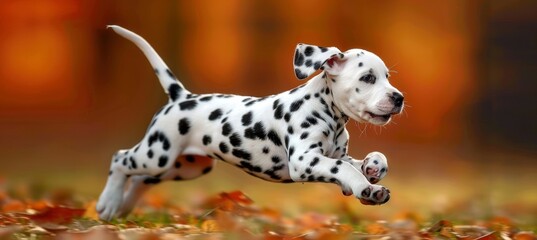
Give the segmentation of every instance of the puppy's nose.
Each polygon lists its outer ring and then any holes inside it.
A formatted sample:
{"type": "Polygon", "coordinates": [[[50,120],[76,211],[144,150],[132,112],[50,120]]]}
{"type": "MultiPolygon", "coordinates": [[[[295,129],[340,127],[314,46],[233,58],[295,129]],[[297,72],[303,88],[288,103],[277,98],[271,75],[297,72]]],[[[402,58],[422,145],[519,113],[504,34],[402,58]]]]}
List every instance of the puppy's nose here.
{"type": "Polygon", "coordinates": [[[404,99],[404,98],[401,94],[397,92],[393,92],[391,96],[390,97],[390,98],[393,103],[395,107],[401,107],[403,103],[404,99]]]}

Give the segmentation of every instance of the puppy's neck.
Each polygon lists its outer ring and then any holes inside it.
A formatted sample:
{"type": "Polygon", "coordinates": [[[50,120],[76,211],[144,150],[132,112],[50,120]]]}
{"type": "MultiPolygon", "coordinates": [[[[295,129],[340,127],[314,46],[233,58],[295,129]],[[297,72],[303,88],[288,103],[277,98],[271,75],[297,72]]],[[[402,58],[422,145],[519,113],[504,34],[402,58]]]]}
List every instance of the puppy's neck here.
{"type": "Polygon", "coordinates": [[[298,88],[305,92],[310,93],[311,97],[319,100],[324,107],[325,113],[333,118],[337,122],[342,122],[343,124],[347,122],[349,118],[334,104],[334,99],[333,92],[328,81],[331,81],[323,71],[319,74],[315,76],[306,83],[298,88]]]}

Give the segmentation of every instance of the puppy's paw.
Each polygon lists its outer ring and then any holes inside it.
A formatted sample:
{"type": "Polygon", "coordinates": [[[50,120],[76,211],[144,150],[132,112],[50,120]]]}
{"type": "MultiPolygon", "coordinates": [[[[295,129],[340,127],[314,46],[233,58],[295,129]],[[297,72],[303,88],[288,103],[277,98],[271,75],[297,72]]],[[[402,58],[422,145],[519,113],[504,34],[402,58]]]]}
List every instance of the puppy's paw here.
{"type": "Polygon", "coordinates": [[[371,185],[360,191],[360,194],[355,196],[360,200],[361,204],[368,205],[380,205],[385,203],[389,201],[390,197],[390,193],[389,189],[379,185],[371,185]]]}
{"type": "Polygon", "coordinates": [[[379,152],[370,152],[366,157],[364,161],[361,169],[360,169],[369,182],[373,184],[378,183],[381,179],[385,177],[388,171],[388,166],[387,159],[385,155],[379,152]]]}
{"type": "Polygon", "coordinates": [[[117,216],[122,204],[122,193],[118,191],[117,192],[105,191],[104,191],[99,199],[97,204],[96,207],[96,211],[98,212],[99,216],[100,219],[106,221],[110,221],[112,218],[117,216]]]}

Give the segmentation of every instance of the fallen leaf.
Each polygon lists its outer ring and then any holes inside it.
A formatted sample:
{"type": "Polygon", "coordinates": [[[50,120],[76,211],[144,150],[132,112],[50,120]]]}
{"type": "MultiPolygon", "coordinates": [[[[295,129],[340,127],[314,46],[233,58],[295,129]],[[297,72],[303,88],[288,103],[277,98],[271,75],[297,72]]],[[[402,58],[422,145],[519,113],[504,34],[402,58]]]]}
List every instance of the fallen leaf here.
{"type": "Polygon", "coordinates": [[[535,240],[537,239],[536,235],[532,232],[526,231],[522,231],[517,233],[513,236],[513,239],[516,240],[535,240]]]}
{"type": "Polygon", "coordinates": [[[2,212],[22,212],[26,211],[26,204],[21,201],[17,200],[10,200],[8,201],[2,205],[2,212]]]}
{"type": "Polygon", "coordinates": [[[26,216],[36,223],[47,223],[66,224],[71,222],[75,218],[79,218],[83,216],[85,209],[72,208],[68,207],[60,206],[56,206],[45,209],[44,211],[35,214],[27,214],[26,216]]]}
{"type": "Polygon", "coordinates": [[[385,224],[377,222],[369,224],[366,227],[366,232],[369,234],[376,235],[380,235],[387,234],[389,231],[385,224]]]}
{"type": "Polygon", "coordinates": [[[202,231],[207,232],[216,232],[220,231],[220,228],[217,222],[217,221],[210,219],[208,220],[204,220],[206,221],[202,222],[201,227],[200,227],[202,231]]]}
{"type": "Polygon", "coordinates": [[[99,216],[96,210],[96,206],[97,202],[94,200],[87,204],[86,205],[86,209],[82,217],[94,220],[99,220],[99,216]]]}

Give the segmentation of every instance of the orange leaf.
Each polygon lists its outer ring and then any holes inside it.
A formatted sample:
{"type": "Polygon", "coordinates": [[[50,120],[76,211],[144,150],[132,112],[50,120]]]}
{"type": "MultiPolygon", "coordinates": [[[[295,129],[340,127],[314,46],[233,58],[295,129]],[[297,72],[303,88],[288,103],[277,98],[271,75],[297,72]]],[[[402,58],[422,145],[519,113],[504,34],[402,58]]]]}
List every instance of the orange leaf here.
{"type": "Polygon", "coordinates": [[[11,200],[3,204],[2,209],[3,212],[24,212],[26,209],[26,203],[25,205],[22,201],[16,200],[11,200]]]}
{"type": "Polygon", "coordinates": [[[378,235],[387,234],[389,231],[389,229],[383,224],[376,222],[378,223],[373,223],[366,226],[366,232],[369,234],[378,235]]]}
{"type": "Polygon", "coordinates": [[[251,205],[253,202],[250,198],[246,196],[243,192],[239,191],[235,191],[233,192],[225,193],[225,192],[220,194],[221,197],[229,199],[236,203],[246,205],[251,205]]]}
{"type": "Polygon", "coordinates": [[[520,232],[516,233],[513,237],[514,240],[533,240],[537,239],[537,237],[531,232],[525,231],[520,232]]]}
{"type": "Polygon", "coordinates": [[[96,210],[96,203],[98,203],[94,200],[95,201],[92,201],[86,205],[86,209],[83,215],[83,217],[95,220],[99,220],[99,216],[96,210]]]}
{"type": "Polygon", "coordinates": [[[205,220],[201,225],[201,230],[207,232],[216,232],[220,231],[220,228],[218,224],[215,220],[209,219],[210,220],[205,220]]]}
{"type": "Polygon", "coordinates": [[[80,209],[61,206],[54,206],[56,207],[51,207],[41,212],[36,214],[32,214],[27,216],[29,218],[33,221],[39,223],[50,223],[65,224],[71,222],[74,218],[78,218],[83,216],[85,209],[80,209]]]}

